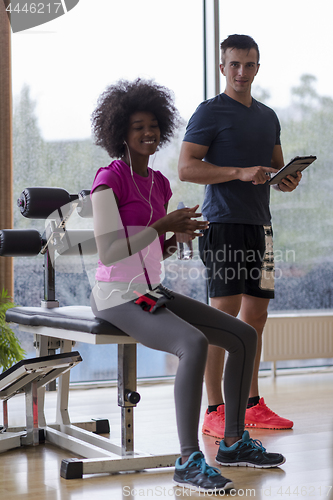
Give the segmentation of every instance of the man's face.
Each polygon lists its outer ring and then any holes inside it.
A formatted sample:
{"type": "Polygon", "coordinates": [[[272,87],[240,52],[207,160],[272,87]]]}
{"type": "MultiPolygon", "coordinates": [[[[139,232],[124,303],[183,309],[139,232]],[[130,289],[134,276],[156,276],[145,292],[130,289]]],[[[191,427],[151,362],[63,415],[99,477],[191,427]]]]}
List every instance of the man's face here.
{"type": "Polygon", "coordinates": [[[259,69],[258,58],[257,51],[253,48],[248,51],[246,50],[232,48],[228,48],[225,53],[224,58],[224,64],[220,65],[221,72],[226,78],[226,91],[230,93],[251,93],[251,85],[259,69]]]}

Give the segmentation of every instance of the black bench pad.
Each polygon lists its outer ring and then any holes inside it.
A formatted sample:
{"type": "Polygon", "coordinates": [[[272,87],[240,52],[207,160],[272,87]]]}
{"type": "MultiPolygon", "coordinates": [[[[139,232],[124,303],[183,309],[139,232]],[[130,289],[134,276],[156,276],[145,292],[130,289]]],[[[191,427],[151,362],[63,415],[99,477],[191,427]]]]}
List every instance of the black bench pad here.
{"type": "Polygon", "coordinates": [[[124,332],[108,322],[95,317],[89,306],[65,306],[50,309],[39,307],[15,307],[11,308],[6,311],[6,321],[24,325],[37,326],[43,326],[57,328],[61,329],[78,331],[95,334],[114,335],[128,337],[124,332]]]}

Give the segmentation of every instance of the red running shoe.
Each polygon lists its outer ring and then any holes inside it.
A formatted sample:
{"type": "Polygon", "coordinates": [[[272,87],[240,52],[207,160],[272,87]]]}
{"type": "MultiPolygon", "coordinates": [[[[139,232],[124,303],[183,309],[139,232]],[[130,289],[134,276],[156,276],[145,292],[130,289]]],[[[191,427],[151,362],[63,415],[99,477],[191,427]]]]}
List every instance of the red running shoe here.
{"type": "Polygon", "coordinates": [[[210,413],[206,410],[204,421],[202,429],[202,433],[211,436],[221,439],[223,439],[224,435],[225,425],[225,409],[224,405],[218,405],[217,410],[210,413]]]}
{"type": "Polygon", "coordinates": [[[246,410],[245,421],[245,427],[253,427],[267,429],[289,429],[293,427],[293,422],[285,418],[279,416],[270,409],[265,403],[263,398],[261,398],[258,404],[246,410]]]}

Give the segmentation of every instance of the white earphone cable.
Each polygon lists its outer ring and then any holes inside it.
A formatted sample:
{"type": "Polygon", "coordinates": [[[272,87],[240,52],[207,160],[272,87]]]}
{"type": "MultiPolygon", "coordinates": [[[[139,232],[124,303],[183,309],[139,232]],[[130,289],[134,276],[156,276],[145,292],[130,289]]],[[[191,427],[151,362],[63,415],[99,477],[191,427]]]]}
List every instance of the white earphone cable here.
{"type": "MultiPolygon", "coordinates": [[[[151,210],[149,219],[146,227],[148,227],[151,221],[153,213],[153,207],[151,203],[151,195],[154,182],[154,171],[152,168],[152,179],[149,193],[148,200],[143,196],[134,178],[132,165],[132,161],[129,148],[127,143],[125,140],[124,143],[128,152],[129,160],[130,166],[129,164],[132,179],[140,195],[149,205],[151,210]]],[[[127,289],[124,294],[128,292],[133,281],[140,276],[146,274],[143,272],[132,278],[129,284],[127,289]]],[[[107,300],[115,291],[122,292],[118,289],[115,289],[110,292],[106,298],[97,297],[101,300],[107,300]]],[[[149,254],[150,249],[148,245],[147,254],[143,258],[142,266],[144,263],[149,254]]],[[[97,282],[97,290],[101,290],[98,284],[97,282]]],[[[98,297],[98,292],[97,295],[98,297]]]]}

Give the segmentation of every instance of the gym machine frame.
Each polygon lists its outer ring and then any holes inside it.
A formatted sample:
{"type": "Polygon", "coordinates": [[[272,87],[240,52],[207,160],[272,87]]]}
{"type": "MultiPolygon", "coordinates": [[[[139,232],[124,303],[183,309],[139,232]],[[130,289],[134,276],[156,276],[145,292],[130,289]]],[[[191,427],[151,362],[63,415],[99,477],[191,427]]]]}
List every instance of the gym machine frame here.
{"type": "MultiPolygon", "coordinates": [[[[40,236],[40,249],[33,248],[29,255],[44,254],[44,299],[39,307],[17,307],[7,310],[6,321],[19,324],[20,330],[35,333],[37,356],[46,356],[54,353],[59,347],[61,353],[71,350],[72,344],[78,341],[93,344],[118,344],[118,405],[121,409],[121,446],[112,443],[110,439],[96,434],[109,433],[109,422],[105,420],[75,424],[71,423],[68,410],[68,403],[70,375],[68,371],[59,377],[58,385],[56,423],[46,425],[44,413],[45,386],[38,389],[38,412],[39,426],[45,428],[45,439],[84,458],[62,459],[60,474],[64,479],[81,478],[86,474],[111,473],[173,466],[179,454],[155,455],[134,450],[133,409],[140,400],[140,396],[136,391],[137,386],[136,373],[136,341],[117,328],[105,321],[95,318],[89,306],[70,306],[60,307],[55,295],[55,251],[64,238],[68,241],[74,235],[77,254],[82,256],[82,248],[91,253],[97,253],[93,230],[75,230],[66,230],[66,223],[75,209],[83,217],[91,217],[90,191],[83,191],[78,195],[69,195],[66,190],[59,188],[36,188],[25,188],[18,202],[22,215],[32,218],[49,218],[49,224],[43,236],[40,236]]],[[[14,244],[6,245],[6,240],[19,240],[20,230],[1,230],[0,235],[0,255],[23,255],[15,253],[14,244]]],[[[24,232],[33,230],[21,230],[23,237],[24,232]]]]}

